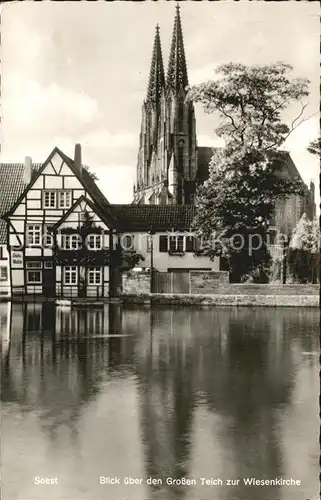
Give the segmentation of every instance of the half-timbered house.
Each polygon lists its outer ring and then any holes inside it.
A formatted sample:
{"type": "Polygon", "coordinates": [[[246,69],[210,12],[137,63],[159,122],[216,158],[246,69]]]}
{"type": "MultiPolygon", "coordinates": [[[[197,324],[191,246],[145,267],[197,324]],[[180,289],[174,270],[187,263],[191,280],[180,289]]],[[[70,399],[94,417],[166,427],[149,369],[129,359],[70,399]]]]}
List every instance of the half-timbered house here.
{"type": "Polygon", "coordinates": [[[57,223],[50,228],[53,240],[53,260],[55,267],[56,296],[87,297],[107,297],[109,292],[110,274],[109,270],[111,253],[113,249],[113,224],[110,216],[108,223],[104,214],[92,201],[84,196],[81,196],[57,223]]]}
{"type": "Polygon", "coordinates": [[[28,159],[28,170],[23,163],[0,163],[0,297],[9,297],[11,292],[10,273],[10,265],[9,254],[7,244],[7,223],[2,217],[13,205],[17,200],[38,170],[40,168],[40,164],[30,164],[28,159]]]}
{"type": "MultiPolygon", "coordinates": [[[[82,166],[80,145],[76,145],[74,161],[56,147],[42,165],[34,172],[30,158],[26,158],[23,175],[30,178],[29,182],[23,184],[23,188],[15,202],[3,217],[7,223],[7,244],[10,266],[11,295],[41,294],[47,296],[56,296],[57,293],[76,296],[83,281],[99,286],[99,293],[104,296],[108,294],[108,273],[102,260],[98,266],[96,258],[85,265],[86,270],[80,268],[84,266],[71,257],[75,250],[74,246],[75,237],[67,234],[63,239],[63,250],[69,250],[70,258],[57,262],[56,247],[50,227],[63,228],[69,225],[73,226],[76,218],[78,226],[82,224],[83,211],[89,209],[89,214],[93,219],[93,237],[88,241],[97,243],[97,229],[106,231],[106,240],[110,228],[103,224],[100,215],[109,203],[94,181],[89,172],[82,166]]],[[[87,293],[86,287],[81,287],[82,293],[87,293]]]]}

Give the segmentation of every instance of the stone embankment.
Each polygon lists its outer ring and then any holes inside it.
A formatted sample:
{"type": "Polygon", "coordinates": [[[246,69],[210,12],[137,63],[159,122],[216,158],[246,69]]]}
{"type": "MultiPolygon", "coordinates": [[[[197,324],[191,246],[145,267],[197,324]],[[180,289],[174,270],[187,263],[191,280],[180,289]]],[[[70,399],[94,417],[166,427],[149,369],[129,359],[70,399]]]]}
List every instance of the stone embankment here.
{"type": "Polygon", "coordinates": [[[148,304],[164,306],[167,305],[210,306],[241,306],[298,307],[319,307],[319,299],[318,286],[312,291],[315,293],[309,293],[305,294],[303,290],[301,294],[297,293],[289,294],[274,293],[270,294],[268,292],[261,294],[249,294],[245,293],[241,294],[235,294],[231,293],[225,294],[224,293],[208,294],[122,294],[121,299],[124,304],[148,304]]]}

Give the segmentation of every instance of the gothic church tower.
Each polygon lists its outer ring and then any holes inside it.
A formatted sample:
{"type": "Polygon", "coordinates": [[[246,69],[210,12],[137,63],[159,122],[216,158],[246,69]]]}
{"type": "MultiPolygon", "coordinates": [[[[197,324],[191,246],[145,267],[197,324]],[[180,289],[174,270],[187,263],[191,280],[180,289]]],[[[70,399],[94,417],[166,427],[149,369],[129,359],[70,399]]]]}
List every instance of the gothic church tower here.
{"type": "Polygon", "coordinates": [[[134,203],[149,204],[192,204],[195,189],[197,172],[197,150],[195,117],[193,103],[185,103],[188,79],[184,45],[179,7],[177,6],[166,78],[164,70],[159,29],[157,25],[154,43],[147,94],[143,104],[142,113],[142,120],[137,167],[137,173],[136,184],[134,188],[134,203]]]}

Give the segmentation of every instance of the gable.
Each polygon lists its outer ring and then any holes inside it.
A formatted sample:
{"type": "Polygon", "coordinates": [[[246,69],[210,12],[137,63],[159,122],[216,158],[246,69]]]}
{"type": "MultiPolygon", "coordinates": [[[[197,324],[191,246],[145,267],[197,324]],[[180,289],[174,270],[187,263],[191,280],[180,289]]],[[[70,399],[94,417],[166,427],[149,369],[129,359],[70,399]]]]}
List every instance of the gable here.
{"type": "Polygon", "coordinates": [[[80,189],[77,198],[85,192],[102,208],[110,204],[98,187],[88,172],[82,167],[76,167],[73,161],[56,147],[54,149],[37,173],[32,179],[29,185],[23,191],[13,206],[5,214],[6,217],[14,214],[19,205],[24,203],[26,195],[31,189],[41,190],[44,189],[80,189]],[[62,177],[66,180],[66,186],[60,182],[62,177]]]}
{"type": "Polygon", "coordinates": [[[62,229],[67,227],[77,229],[83,222],[82,218],[84,213],[86,212],[92,221],[94,227],[100,227],[106,231],[110,231],[112,228],[107,226],[101,219],[101,218],[94,209],[85,202],[82,202],[73,207],[73,209],[68,215],[61,223],[58,223],[57,228],[62,229]]]}
{"type": "Polygon", "coordinates": [[[57,223],[52,226],[52,229],[57,230],[68,227],[76,229],[83,223],[83,216],[86,212],[94,224],[92,226],[101,227],[106,231],[111,231],[115,228],[116,224],[112,217],[106,217],[104,213],[94,203],[91,199],[84,196],[81,196],[73,205],[68,211],[57,223]]]}
{"type": "Polygon", "coordinates": [[[41,201],[44,190],[79,190],[78,195],[76,193],[76,199],[85,192],[81,183],[74,174],[71,169],[59,153],[55,152],[50,160],[48,160],[43,165],[36,177],[27,187],[20,198],[16,208],[11,211],[12,216],[24,215],[27,207],[26,200],[28,200],[28,207],[41,209],[41,201]],[[64,175],[61,174],[63,167],[65,173],[71,181],[65,187],[64,179],[64,175]]]}

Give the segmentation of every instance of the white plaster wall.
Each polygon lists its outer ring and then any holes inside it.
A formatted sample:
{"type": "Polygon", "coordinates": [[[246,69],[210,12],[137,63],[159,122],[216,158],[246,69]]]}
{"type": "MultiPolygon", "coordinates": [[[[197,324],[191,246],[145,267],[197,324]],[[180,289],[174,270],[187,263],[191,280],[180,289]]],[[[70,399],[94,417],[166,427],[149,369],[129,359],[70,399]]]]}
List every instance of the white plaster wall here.
{"type": "MultiPolygon", "coordinates": [[[[215,271],[219,271],[219,259],[218,257],[211,261],[208,257],[202,256],[197,256],[192,252],[185,252],[184,255],[171,255],[167,252],[159,252],[159,235],[168,235],[167,231],[162,233],[158,233],[153,236],[153,262],[154,268],[160,271],[166,271],[170,268],[210,269],[215,271]]],[[[135,251],[143,256],[145,260],[137,264],[137,266],[146,267],[151,267],[151,254],[148,250],[148,240],[149,236],[145,233],[136,233],[134,236],[134,245],[135,251]]]]}
{"type": "Polygon", "coordinates": [[[45,189],[49,190],[52,189],[62,189],[63,185],[63,181],[62,183],[63,178],[64,177],[60,176],[54,175],[56,176],[45,176],[45,181],[44,183],[45,189]]]}

